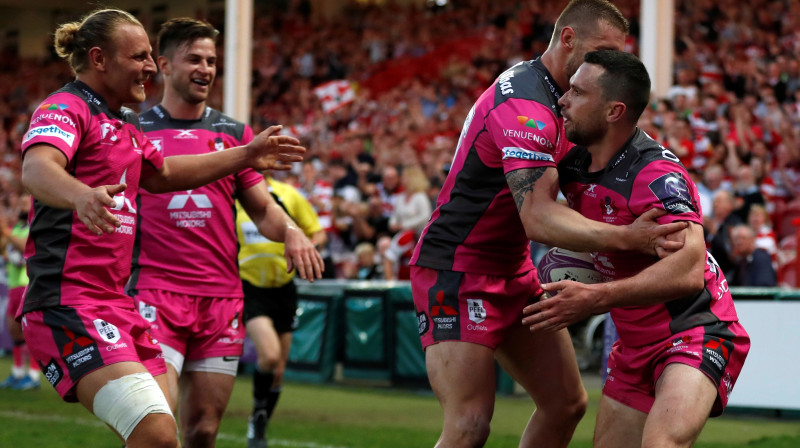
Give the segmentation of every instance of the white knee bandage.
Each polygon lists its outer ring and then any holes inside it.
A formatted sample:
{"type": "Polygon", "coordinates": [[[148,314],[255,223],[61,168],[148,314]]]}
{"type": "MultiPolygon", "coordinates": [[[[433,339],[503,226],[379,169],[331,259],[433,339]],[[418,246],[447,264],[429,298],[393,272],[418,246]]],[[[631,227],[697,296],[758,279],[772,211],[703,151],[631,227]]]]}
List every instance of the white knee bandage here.
{"type": "Polygon", "coordinates": [[[126,440],[144,417],[152,413],[162,413],[172,415],[168,403],[159,386],[151,374],[144,372],[132,374],[110,381],[97,392],[94,398],[93,405],[94,414],[113,428],[126,440]]]}

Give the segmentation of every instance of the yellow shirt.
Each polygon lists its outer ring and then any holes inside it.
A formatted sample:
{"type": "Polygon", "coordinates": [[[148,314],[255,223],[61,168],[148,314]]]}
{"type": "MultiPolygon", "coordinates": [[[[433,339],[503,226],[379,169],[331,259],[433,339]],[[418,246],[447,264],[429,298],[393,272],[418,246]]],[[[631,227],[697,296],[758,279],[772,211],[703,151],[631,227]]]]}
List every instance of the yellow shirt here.
{"type": "MultiPolygon", "coordinates": [[[[240,277],[255,286],[267,288],[274,288],[282,286],[291,281],[296,271],[287,273],[287,262],[284,256],[284,243],[269,240],[260,233],[256,225],[250,218],[241,205],[237,200],[236,231],[240,247],[238,257],[240,273],[240,277]]],[[[269,191],[278,204],[283,206],[287,213],[303,231],[308,237],[322,230],[318,217],[312,206],[295,188],[288,184],[268,178],[269,191]]]]}

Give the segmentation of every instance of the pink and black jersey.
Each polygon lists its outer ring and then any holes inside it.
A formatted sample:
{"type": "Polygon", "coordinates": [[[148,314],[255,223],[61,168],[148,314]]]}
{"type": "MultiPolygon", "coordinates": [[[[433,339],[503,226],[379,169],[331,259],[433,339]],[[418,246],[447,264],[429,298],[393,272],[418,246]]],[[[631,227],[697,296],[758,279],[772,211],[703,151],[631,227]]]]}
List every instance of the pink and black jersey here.
{"type": "Polygon", "coordinates": [[[572,145],[566,139],[557,102],[562,92],[540,60],[519,63],[506,71],[479,98],[467,117],[462,130],[449,174],[437,199],[437,206],[417,245],[411,264],[436,269],[504,276],[511,276],[533,269],[529,251],[529,243],[505,176],[508,172],[525,168],[554,167],[572,145]]]}
{"type": "MultiPolygon", "coordinates": [[[[237,240],[235,232],[235,218],[234,195],[263,181],[263,175],[251,169],[244,170],[196,189],[155,195],[141,190],[137,204],[140,210],[138,231],[133,259],[133,273],[128,289],[154,289],[205,297],[242,297],[237,260],[237,240]]],[[[141,114],[141,124],[148,138],[165,157],[181,155],[210,153],[245,144],[252,140],[253,132],[251,128],[211,108],[206,108],[201,118],[196,120],[173,119],[161,105],[141,114]]]]}
{"type": "Polygon", "coordinates": [[[99,300],[109,303],[116,302],[132,307],[133,301],[122,292],[130,274],[130,261],[136,229],[136,202],[139,183],[144,160],[156,171],[162,167],[163,157],[142,133],[136,113],[123,107],[119,112],[111,111],[103,98],[80,81],[74,81],[49,96],[32,115],[30,126],[22,141],[23,153],[33,146],[44,144],[54,147],[63,153],[67,160],[66,170],[78,180],[91,187],[126,183],[127,189],[114,197],[116,204],[110,211],[123,223],[113,234],[93,235],[79,219],[76,211],[51,207],[35,199],[26,254],[30,281],[26,295],[23,312],[63,305],[92,304],[99,300]]]}
{"type": "MultiPolygon", "coordinates": [[[[675,155],[660,145],[638,128],[631,138],[611,160],[604,170],[590,173],[586,170],[591,162],[591,154],[583,147],[575,147],[558,165],[561,189],[571,207],[590,219],[617,225],[631,224],[638,216],[653,208],[665,209],[668,213],[657,220],[662,224],[678,221],[688,221],[703,225],[696,187],[675,155]]],[[[653,343],[690,328],[713,325],[719,322],[734,322],[738,320],[726,279],[711,255],[707,254],[705,272],[705,288],[699,294],[656,305],[614,308],[611,313],[621,340],[627,346],[635,347],[653,343]]],[[[592,254],[596,269],[608,280],[630,277],[656,262],[655,257],[633,252],[598,252],[592,254]]]]}

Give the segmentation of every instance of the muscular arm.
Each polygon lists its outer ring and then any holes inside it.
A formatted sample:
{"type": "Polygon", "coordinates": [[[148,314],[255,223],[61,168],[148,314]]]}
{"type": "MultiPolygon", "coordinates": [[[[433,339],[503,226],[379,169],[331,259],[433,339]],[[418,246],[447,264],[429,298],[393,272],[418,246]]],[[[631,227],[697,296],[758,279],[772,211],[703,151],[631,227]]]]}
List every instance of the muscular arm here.
{"type": "Polygon", "coordinates": [[[610,282],[594,284],[585,284],[569,281],[563,281],[542,285],[546,292],[559,294],[528,306],[523,311],[526,316],[522,324],[530,326],[532,331],[552,331],[560,329],[594,314],[604,313],[615,307],[651,305],[689,296],[700,292],[704,286],[704,272],[706,261],[706,251],[702,226],[691,222],[689,227],[680,232],[679,238],[685,238],[685,243],[682,248],[669,256],[661,259],[634,276],[610,282]]]}
{"type": "Polygon", "coordinates": [[[301,155],[305,150],[295,138],[282,135],[273,135],[280,130],[281,126],[273,126],[258,134],[249,144],[222,151],[199,155],[186,155],[166,157],[161,169],[142,179],[140,183],[143,188],[152,193],[186,190],[200,187],[218,179],[250,167],[260,171],[268,169],[285,170],[291,168],[287,163],[303,161],[301,155]]]}
{"type": "MultiPolygon", "coordinates": [[[[553,168],[543,168],[521,169],[507,173],[506,178],[518,210],[528,238],[537,242],[580,252],[626,250],[636,250],[655,255],[659,244],[670,250],[676,250],[682,244],[674,241],[666,242],[662,237],[686,227],[682,222],[659,226],[654,222],[647,224],[646,220],[640,220],[629,226],[617,226],[591,220],[555,200],[559,189],[557,169],[553,168]]],[[[657,211],[652,211],[650,216],[654,218],[657,211]]]]}
{"type": "Polygon", "coordinates": [[[22,182],[26,189],[39,201],[51,207],[76,210],[79,218],[93,234],[100,235],[104,232],[111,233],[122,223],[106,208],[115,206],[113,196],[125,190],[126,185],[108,185],[92,188],[70,175],[66,170],[67,160],[63,153],[54,147],[44,144],[37,144],[27,149],[24,156],[22,170],[22,182]]]}
{"type": "Polygon", "coordinates": [[[284,256],[287,261],[287,267],[290,272],[295,266],[301,278],[312,281],[321,277],[323,269],[323,262],[314,245],[274,199],[268,190],[266,180],[249,188],[242,193],[241,200],[243,207],[263,235],[273,241],[283,242],[285,246],[284,256]]]}

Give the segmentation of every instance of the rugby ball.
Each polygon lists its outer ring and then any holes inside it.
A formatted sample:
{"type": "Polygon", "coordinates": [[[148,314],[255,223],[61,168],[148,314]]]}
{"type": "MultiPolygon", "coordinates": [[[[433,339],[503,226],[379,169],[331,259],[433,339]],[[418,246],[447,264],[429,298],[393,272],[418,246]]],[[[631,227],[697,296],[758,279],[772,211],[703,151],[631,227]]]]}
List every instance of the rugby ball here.
{"type": "Polygon", "coordinates": [[[565,280],[570,280],[586,284],[599,283],[603,281],[602,275],[595,270],[592,258],[588,253],[575,252],[560,248],[552,248],[542,257],[537,266],[538,276],[541,283],[550,283],[565,280]]]}

